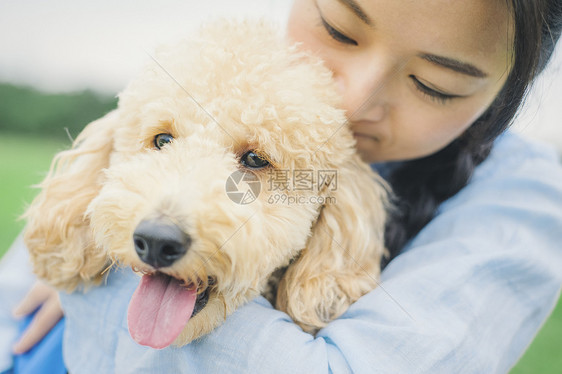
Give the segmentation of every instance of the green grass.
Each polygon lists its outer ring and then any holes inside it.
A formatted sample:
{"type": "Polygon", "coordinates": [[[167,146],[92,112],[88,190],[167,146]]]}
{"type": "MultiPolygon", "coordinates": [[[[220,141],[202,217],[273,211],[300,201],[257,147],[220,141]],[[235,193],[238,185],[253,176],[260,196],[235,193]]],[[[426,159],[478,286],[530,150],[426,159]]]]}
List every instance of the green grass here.
{"type": "Polygon", "coordinates": [[[32,186],[42,180],[49,168],[52,159],[56,152],[70,146],[70,141],[65,143],[47,138],[0,133],[0,252],[0,256],[7,250],[24,226],[24,222],[17,219],[25,210],[26,204],[30,203],[37,192],[32,186]]]}
{"type": "Polygon", "coordinates": [[[543,327],[527,352],[511,372],[511,374],[558,374],[562,372],[562,301],[559,301],[553,313],[543,327]]]}
{"type": "MultiPolygon", "coordinates": [[[[0,187],[0,256],[6,251],[23,227],[23,221],[17,221],[17,217],[23,213],[26,203],[30,202],[37,191],[29,186],[41,181],[48,169],[53,156],[56,152],[69,146],[69,142],[64,143],[42,138],[22,135],[17,136],[0,133],[0,187]]],[[[560,302],[551,317],[546,323],[528,351],[516,367],[512,370],[512,374],[558,374],[562,365],[562,308],[562,302],[560,302]]]]}

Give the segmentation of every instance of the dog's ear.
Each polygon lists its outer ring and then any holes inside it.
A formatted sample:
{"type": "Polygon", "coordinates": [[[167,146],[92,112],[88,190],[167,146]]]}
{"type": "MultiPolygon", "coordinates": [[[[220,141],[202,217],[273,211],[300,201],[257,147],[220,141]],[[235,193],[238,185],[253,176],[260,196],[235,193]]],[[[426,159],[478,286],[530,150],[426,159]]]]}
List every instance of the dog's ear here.
{"type": "Polygon", "coordinates": [[[380,270],[380,261],[384,251],[384,228],[386,215],[387,189],[383,181],[370,170],[369,166],[364,163],[355,155],[353,161],[337,173],[337,185],[332,182],[328,189],[335,189],[323,207],[317,221],[312,229],[312,234],[305,248],[300,255],[288,268],[278,287],[276,307],[288,313],[305,331],[313,333],[344,313],[350,305],[363,295],[376,287],[380,270]]]}
{"type": "Polygon", "coordinates": [[[24,239],[29,251],[34,270],[37,276],[58,288],[72,290],[80,283],[87,283],[101,279],[100,275],[107,263],[107,256],[95,247],[89,229],[89,223],[84,214],[90,202],[99,192],[103,178],[103,169],[108,167],[112,150],[115,129],[120,127],[118,109],[103,117],[89,124],[76,139],[72,149],[58,153],[46,178],[39,186],[41,190],[24,215],[27,221],[24,233],[24,239]]]}

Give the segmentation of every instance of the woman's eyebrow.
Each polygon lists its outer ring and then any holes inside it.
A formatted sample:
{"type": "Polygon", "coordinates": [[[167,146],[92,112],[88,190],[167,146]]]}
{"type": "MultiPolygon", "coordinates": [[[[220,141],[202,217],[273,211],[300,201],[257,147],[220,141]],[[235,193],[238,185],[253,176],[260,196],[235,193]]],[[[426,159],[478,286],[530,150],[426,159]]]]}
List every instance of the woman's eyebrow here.
{"type": "Polygon", "coordinates": [[[372,21],[355,0],[338,0],[340,3],[349,9],[362,21],[369,26],[373,25],[372,24],[372,21]]]}
{"type": "MultiPolygon", "coordinates": [[[[471,64],[447,57],[424,53],[421,53],[417,56],[432,63],[456,72],[461,73],[473,77],[480,78],[484,78],[488,76],[488,74],[471,64]]],[[[355,0],[336,0],[350,10],[362,21],[369,26],[372,26],[373,22],[372,21],[355,0]]]]}
{"type": "Polygon", "coordinates": [[[441,66],[454,71],[460,73],[473,77],[480,78],[484,78],[488,76],[488,74],[482,71],[482,70],[471,64],[457,60],[446,57],[431,54],[421,53],[417,56],[434,64],[441,66]]]}

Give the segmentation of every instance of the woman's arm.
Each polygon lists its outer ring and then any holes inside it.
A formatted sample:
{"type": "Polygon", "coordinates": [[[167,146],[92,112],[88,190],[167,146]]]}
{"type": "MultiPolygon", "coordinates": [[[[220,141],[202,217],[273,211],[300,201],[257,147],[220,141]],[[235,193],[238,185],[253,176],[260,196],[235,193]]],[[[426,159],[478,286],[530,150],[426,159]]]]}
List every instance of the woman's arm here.
{"type": "Polygon", "coordinates": [[[337,373],[456,372],[507,372],[524,351],[552,309],[560,291],[562,255],[559,245],[562,240],[562,172],[554,155],[528,145],[509,134],[500,143],[489,159],[478,169],[473,181],[454,198],[443,204],[438,215],[382,273],[382,285],[359,300],[339,319],[331,323],[314,338],[303,332],[281,313],[260,298],[239,309],[219,328],[209,335],[180,349],[171,348],[158,351],[139,346],[130,339],[126,327],[126,312],[128,301],[138,281],[130,271],[120,271],[112,275],[107,286],[93,290],[84,296],[77,294],[63,297],[68,317],[65,356],[71,372],[90,367],[123,373],[134,372],[140,368],[150,371],[197,372],[337,373]]]}

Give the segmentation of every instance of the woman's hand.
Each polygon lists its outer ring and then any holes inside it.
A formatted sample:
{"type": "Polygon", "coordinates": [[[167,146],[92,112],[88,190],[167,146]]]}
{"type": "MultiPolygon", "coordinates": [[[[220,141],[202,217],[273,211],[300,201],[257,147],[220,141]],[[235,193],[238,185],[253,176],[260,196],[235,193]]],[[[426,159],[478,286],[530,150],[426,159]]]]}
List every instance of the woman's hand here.
{"type": "Polygon", "coordinates": [[[57,291],[49,286],[38,280],[18,306],[14,310],[12,315],[16,318],[21,318],[32,313],[39,308],[30,324],[13,347],[13,354],[21,354],[26,352],[42,339],[58,322],[62,318],[63,314],[59,297],[57,291]]]}

